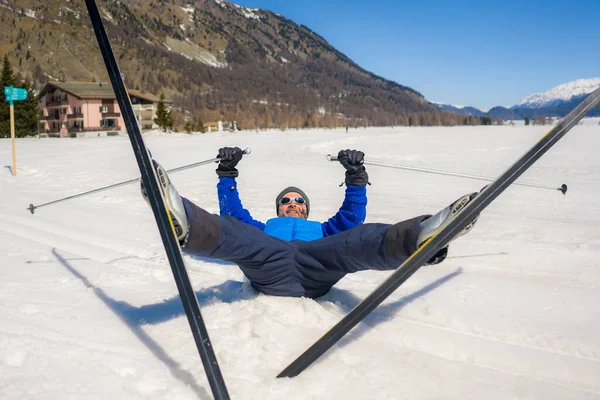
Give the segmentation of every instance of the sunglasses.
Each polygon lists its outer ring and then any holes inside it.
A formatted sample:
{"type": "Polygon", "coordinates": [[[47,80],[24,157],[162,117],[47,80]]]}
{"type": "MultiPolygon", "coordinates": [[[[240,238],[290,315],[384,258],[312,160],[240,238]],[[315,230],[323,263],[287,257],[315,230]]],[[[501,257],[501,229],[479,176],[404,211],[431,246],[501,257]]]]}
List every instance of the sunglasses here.
{"type": "Polygon", "coordinates": [[[292,198],[288,197],[284,197],[280,199],[280,204],[283,205],[290,203],[292,200],[297,204],[305,204],[306,202],[305,198],[299,197],[292,198]]]}

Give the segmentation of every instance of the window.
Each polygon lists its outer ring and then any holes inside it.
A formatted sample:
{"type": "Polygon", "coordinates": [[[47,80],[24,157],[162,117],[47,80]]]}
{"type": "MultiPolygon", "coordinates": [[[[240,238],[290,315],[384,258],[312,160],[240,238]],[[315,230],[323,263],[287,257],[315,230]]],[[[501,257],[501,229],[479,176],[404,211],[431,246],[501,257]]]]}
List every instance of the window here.
{"type": "Polygon", "coordinates": [[[101,127],[114,127],[116,126],[115,121],[116,120],[110,119],[104,119],[106,120],[101,120],[101,127]]]}

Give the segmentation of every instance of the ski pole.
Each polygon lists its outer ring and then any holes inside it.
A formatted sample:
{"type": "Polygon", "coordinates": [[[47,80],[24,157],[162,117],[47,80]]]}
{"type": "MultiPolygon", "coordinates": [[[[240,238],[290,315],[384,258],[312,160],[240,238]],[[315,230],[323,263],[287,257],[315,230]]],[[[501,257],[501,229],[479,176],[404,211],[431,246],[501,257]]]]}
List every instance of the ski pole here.
{"type": "MultiPolygon", "coordinates": [[[[377,162],[364,161],[364,165],[369,165],[400,169],[421,172],[443,175],[459,177],[478,180],[493,181],[493,178],[466,174],[455,173],[446,171],[414,167],[392,164],[377,162]]],[[[560,191],[564,196],[568,189],[566,184],[563,184],[558,188],[525,183],[521,183],[515,182],[514,185],[533,187],[560,191]]],[[[338,161],[338,159],[330,154],[326,156],[328,161],[338,161]]]]}
{"type": "MultiPolygon", "coordinates": [[[[33,215],[36,209],[68,200],[81,197],[88,195],[105,191],[140,181],[141,177],[125,181],[89,191],[81,193],[60,199],[45,203],[36,206],[32,204],[27,208],[33,215]]],[[[219,156],[214,158],[202,161],[179,167],[171,169],[166,171],[168,173],[173,173],[197,167],[203,165],[214,163],[220,160],[219,156]]],[[[244,155],[247,155],[251,153],[251,148],[246,148],[243,152],[244,155]]]]}

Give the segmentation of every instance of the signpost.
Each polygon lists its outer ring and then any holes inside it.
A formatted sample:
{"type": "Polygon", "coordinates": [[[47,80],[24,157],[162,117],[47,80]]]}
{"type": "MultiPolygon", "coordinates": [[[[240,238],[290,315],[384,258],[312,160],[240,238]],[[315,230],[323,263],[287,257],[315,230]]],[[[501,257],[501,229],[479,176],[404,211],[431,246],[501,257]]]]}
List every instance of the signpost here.
{"type": "Polygon", "coordinates": [[[12,86],[5,86],[4,89],[5,98],[10,104],[11,135],[12,153],[12,170],[13,176],[16,176],[16,150],[15,141],[14,118],[14,101],[19,101],[26,100],[28,95],[28,91],[24,89],[19,88],[15,88],[12,86]]]}

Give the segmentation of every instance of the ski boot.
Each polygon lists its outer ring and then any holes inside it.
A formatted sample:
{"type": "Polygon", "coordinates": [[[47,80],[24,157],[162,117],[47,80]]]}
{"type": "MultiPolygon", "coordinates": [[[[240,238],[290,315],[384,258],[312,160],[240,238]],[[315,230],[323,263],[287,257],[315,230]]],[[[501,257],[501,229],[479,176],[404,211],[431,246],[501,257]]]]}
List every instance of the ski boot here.
{"type": "MultiPolygon", "coordinates": [[[[166,172],[160,164],[153,160],[153,164],[158,181],[160,190],[169,212],[175,229],[176,236],[180,243],[184,242],[189,232],[189,226],[187,217],[181,196],[179,194],[175,188],[171,183],[166,172]]],[[[148,195],[142,181],[141,183],[141,189],[142,195],[148,204],[150,206],[148,195]]]]}
{"type": "MultiPolygon", "coordinates": [[[[456,215],[460,211],[472,200],[475,198],[478,193],[474,193],[466,194],[455,201],[450,205],[440,211],[436,214],[430,217],[421,223],[421,231],[418,236],[417,241],[417,248],[421,247],[422,244],[433,235],[433,233],[446,226],[456,215]]],[[[479,216],[477,215],[465,228],[454,236],[451,240],[454,240],[470,231],[477,221],[479,216]]]]}

